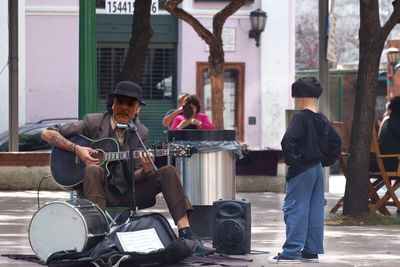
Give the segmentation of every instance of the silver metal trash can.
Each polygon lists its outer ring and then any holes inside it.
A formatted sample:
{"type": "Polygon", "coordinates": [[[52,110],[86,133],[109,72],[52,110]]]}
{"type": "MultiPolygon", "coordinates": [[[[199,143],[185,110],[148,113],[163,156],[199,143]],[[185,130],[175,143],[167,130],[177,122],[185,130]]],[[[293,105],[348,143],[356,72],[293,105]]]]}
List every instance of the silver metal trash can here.
{"type": "Polygon", "coordinates": [[[242,157],[241,145],[235,139],[237,133],[233,130],[179,130],[177,131],[168,131],[168,141],[176,144],[180,146],[192,147],[196,152],[189,158],[175,158],[175,165],[180,173],[182,184],[187,195],[193,206],[194,210],[189,218],[191,226],[197,235],[205,237],[212,237],[212,206],[214,201],[222,199],[225,200],[235,200],[235,190],[236,160],[237,156],[242,157]]]}
{"type": "Polygon", "coordinates": [[[181,175],[181,180],[185,191],[193,205],[212,205],[214,200],[225,199],[223,200],[235,199],[235,191],[236,155],[231,150],[220,150],[222,151],[194,153],[190,158],[176,158],[176,166],[181,175]]]}

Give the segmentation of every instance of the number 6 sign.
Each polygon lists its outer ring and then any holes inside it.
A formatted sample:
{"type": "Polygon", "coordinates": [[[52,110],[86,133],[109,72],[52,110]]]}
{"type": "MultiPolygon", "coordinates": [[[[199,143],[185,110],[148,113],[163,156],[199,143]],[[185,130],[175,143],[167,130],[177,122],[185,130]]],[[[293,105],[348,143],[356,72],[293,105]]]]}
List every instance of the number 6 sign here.
{"type": "MultiPolygon", "coordinates": [[[[106,0],[105,3],[105,8],[106,14],[124,14],[129,15],[133,14],[134,10],[134,6],[135,0],[106,0]]],[[[158,14],[159,7],[158,4],[158,0],[152,0],[150,13],[153,14],[158,14]]]]}

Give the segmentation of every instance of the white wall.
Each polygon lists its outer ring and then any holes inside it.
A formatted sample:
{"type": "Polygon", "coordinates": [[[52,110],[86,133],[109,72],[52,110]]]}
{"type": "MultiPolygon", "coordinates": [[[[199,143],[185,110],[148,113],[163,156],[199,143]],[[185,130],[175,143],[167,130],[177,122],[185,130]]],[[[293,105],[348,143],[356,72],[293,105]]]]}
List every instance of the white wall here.
{"type": "Polygon", "coordinates": [[[32,122],[43,119],[66,117],[77,117],[78,111],[79,43],[79,0],[60,0],[56,1],[48,0],[27,0],[26,27],[26,33],[27,54],[26,63],[27,67],[26,80],[26,96],[28,100],[26,107],[27,121],[32,122]]]}
{"type": "Polygon", "coordinates": [[[5,131],[8,127],[8,83],[9,77],[8,79],[9,73],[7,64],[8,58],[8,44],[9,40],[8,35],[8,1],[0,1],[0,132],[5,131]]]}
{"type": "MultiPolygon", "coordinates": [[[[7,65],[9,54],[9,42],[8,19],[8,1],[0,1],[0,133],[9,129],[9,104],[8,106],[9,98],[9,65],[7,65]]],[[[19,46],[18,44],[19,62],[18,60],[19,68],[19,125],[23,124],[25,121],[25,0],[20,0],[18,3],[18,14],[19,18],[18,25],[18,38],[19,46]]]]}
{"type": "Polygon", "coordinates": [[[262,51],[261,68],[262,112],[262,146],[266,146],[281,149],[280,142],[286,128],[285,114],[285,110],[293,108],[293,102],[291,98],[291,84],[294,80],[295,74],[295,1],[287,0],[283,0],[278,2],[270,1],[262,1],[262,9],[268,13],[268,18],[266,28],[262,35],[261,46],[262,51]]]}
{"type": "Polygon", "coordinates": [[[26,29],[25,4],[25,0],[19,1],[19,32],[18,36],[19,40],[18,50],[19,48],[19,125],[25,124],[27,115],[26,117],[27,112],[26,107],[26,29]]]}

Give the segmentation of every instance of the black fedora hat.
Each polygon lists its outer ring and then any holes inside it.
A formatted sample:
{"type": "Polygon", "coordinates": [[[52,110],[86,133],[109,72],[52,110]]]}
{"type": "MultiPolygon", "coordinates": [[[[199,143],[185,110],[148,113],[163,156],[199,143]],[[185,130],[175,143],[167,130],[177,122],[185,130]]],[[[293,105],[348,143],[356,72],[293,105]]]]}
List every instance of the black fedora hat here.
{"type": "Polygon", "coordinates": [[[108,94],[112,97],[119,96],[125,96],[135,98],[143,105],[145,105],[145,102],[143,102],[143,92],[141,86],[133,82],[129,81],[122,81],[117,84],[113,93],[108,94]]]}

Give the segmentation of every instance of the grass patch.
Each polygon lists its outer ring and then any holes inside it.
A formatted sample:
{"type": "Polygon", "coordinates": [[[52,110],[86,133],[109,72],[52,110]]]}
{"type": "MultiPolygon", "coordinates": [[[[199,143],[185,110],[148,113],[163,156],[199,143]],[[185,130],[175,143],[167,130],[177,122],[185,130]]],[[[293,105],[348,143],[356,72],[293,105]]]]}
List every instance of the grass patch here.
{"type": "Polygon", "coordinates": [[[396,216],[385,216],[378,214],[367,214],[356,217],[354,217],[339,215],[329,215],[325,220],[325,225],[330,226],[361,226],[384,225],[400,225],[400,217],[396,216]]]}

